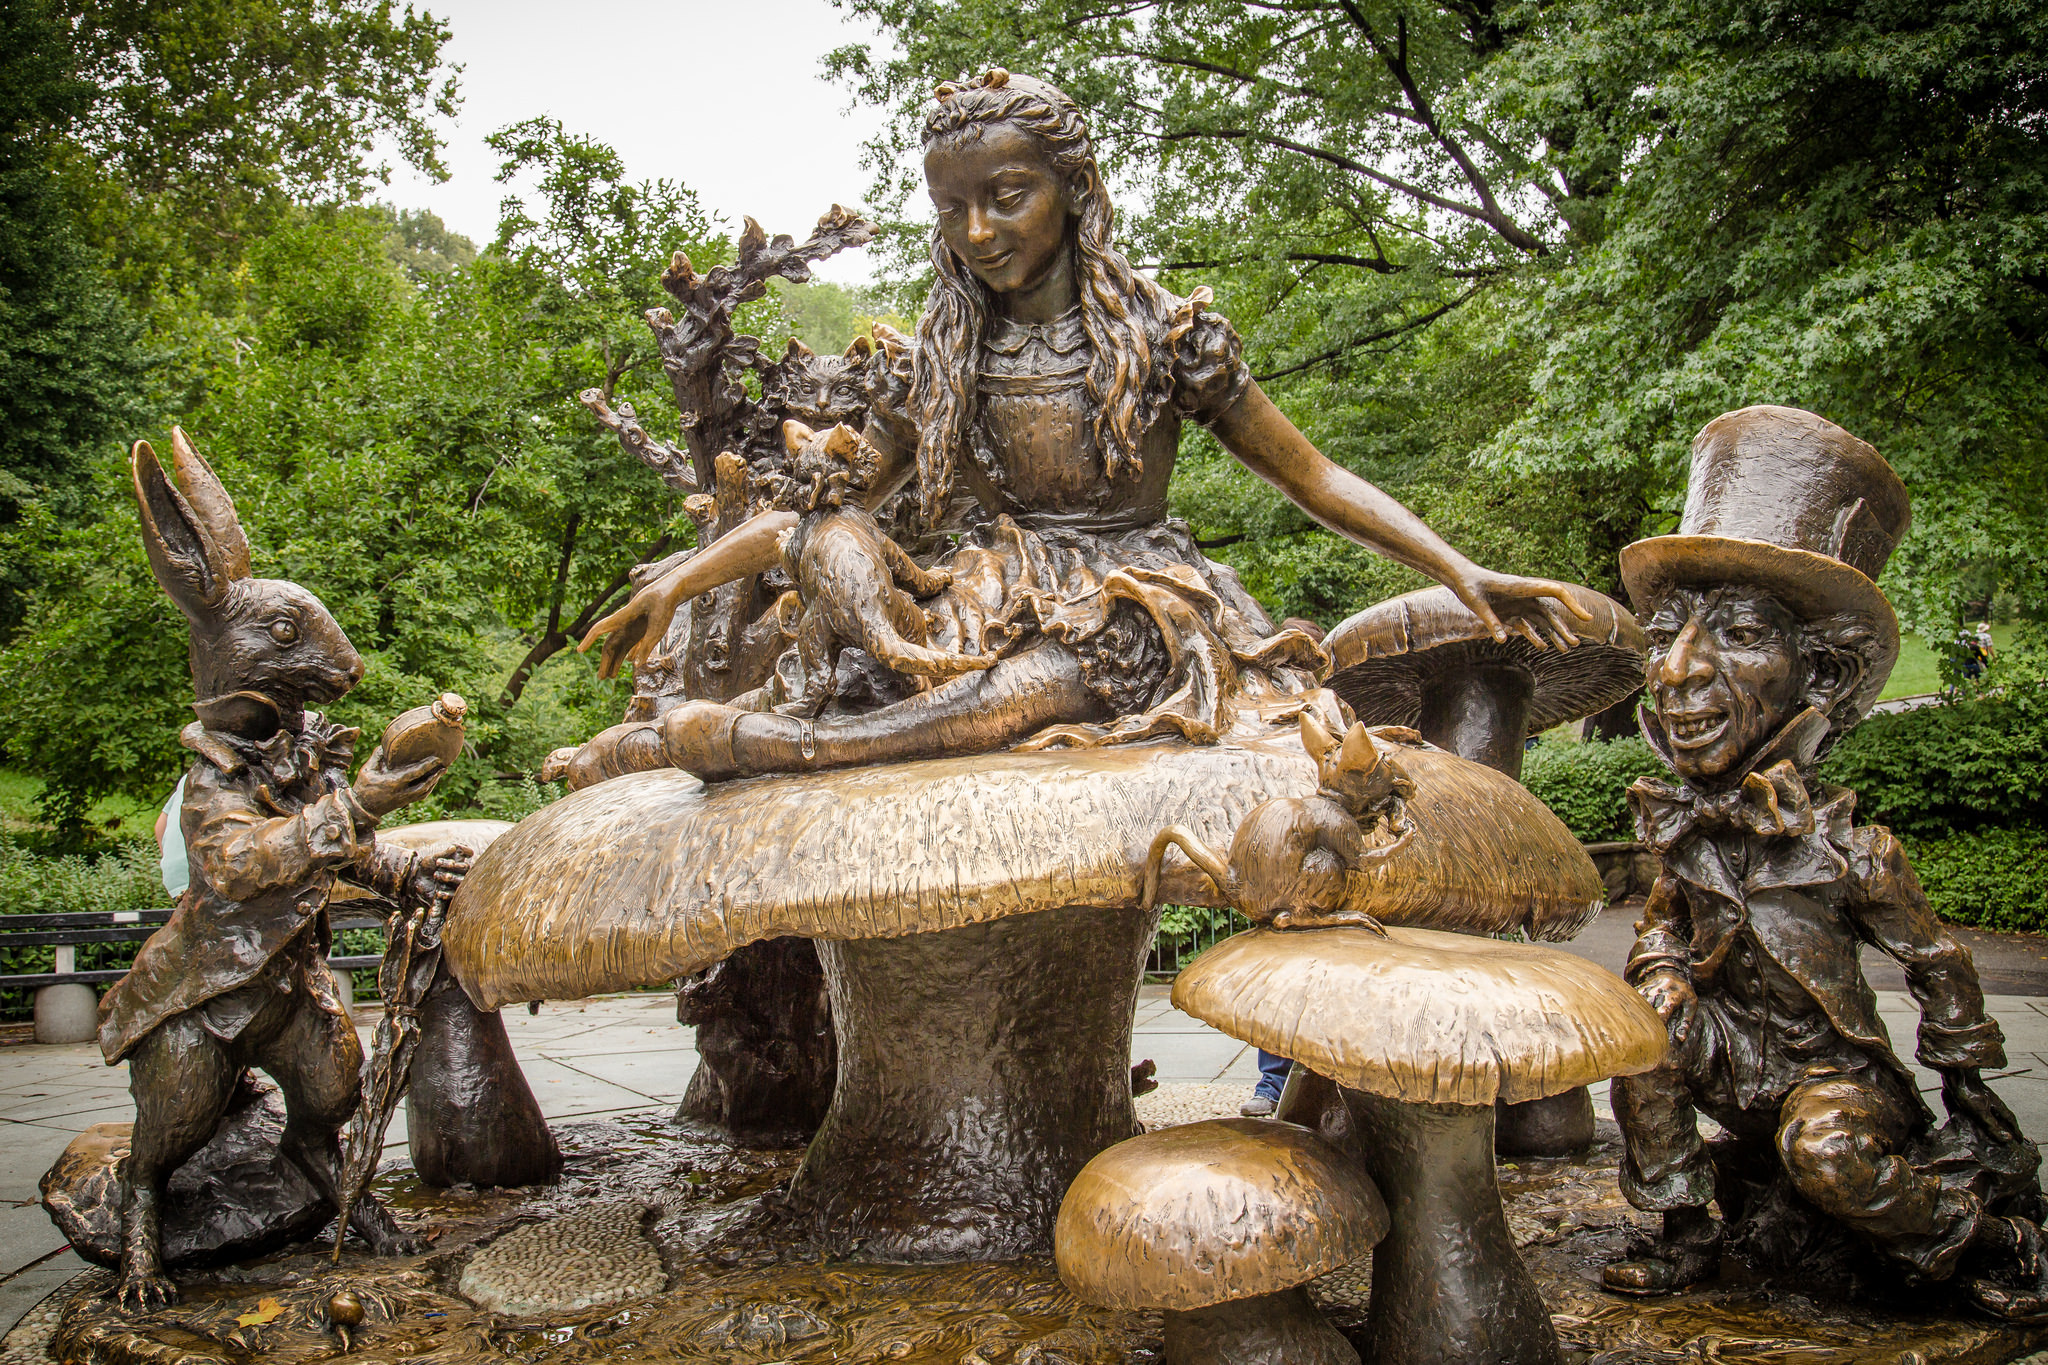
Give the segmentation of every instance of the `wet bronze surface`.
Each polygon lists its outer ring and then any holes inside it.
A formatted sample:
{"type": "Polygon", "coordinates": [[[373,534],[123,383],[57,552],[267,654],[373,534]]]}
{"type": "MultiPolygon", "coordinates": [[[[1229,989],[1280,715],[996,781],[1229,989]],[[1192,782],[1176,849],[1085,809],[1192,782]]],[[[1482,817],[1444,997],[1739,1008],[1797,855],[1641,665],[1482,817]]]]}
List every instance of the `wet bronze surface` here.
{"type": "Polygon", "coordinates": [[[1447,588],[1424,589],[1378,603],[1350,617],[1330,631],[1323,644],[1332,661],[1328,683],[1368,725],[1416,725],[1432,741],[1469,757],[1480,758],[1472,749],[1447,741],[1448,728],[1419,723],[1434,709],[1448,720],[1457,679],[1486,670],[1507,671],[1523,679],[1513,730],[1492,742],[1517,744],[1525,737],[1599,710],[1641,688],[1645,642],[1641,628],[1624,607],[1592,589],[1566,585],[1572,601],[1592,618],[1569,623],[1580,644],[1568,650],[1541,646],[1518,636],[1498,643],[1484,624],[1447,588]]]}
{"type": "Polygon", "coordinates": [[[1664,1029],[1640,996],[1603,968],[1556,950],[1467,935],[1394,928],[1384,937],[1356,927],[1300,931],[1254,930],[1234,936],[1203,953],[1177,977],[1172,996],[1175,1006],[1241,1040],[1288,1057],[1349,1087],[1409,1102],[1491,1106],[1496,1099],[1525,1100],[1655,1066],[1665,1053],[1664,1029]]]}
{"type": "MultiPolygon", "coordinates": [[[[1271,796],[1312,796],[1317,772],[1291,728],[1267,743],[1196,746],[1170,742],[1075,752],[1013,753],[705,785],[677,770],[628,775],[575,792],[524,821],[480,856],[451,909],[444,940],[454,974],[484,1007],[659,984],[706,967],[748,941],[788,935],[849,940],[926,932],[1067,905],[1136,906],[1149,842],[1160,827],[1183,823],[1212,847],[1225,847],[1249,810],[1271,796]]],[[[1400,761],[1417,789],[1405,806],[1418,831],[1403,848],[1355,875],[1347,903],[1388,923],[1570,937],[1596,911],[1604,893],[1595,868],[1563,825],[1513,779],[1436,750],[1406,749],[1400,761]]],[[[1219,894],[1207,878],[1176,858],[1166,868],[1164,900],[1213,905],[1219,894]]]]}
{"type": "MultiPolygon", "coordinates": [[[[343,1286],[358,1293],[365,1310],[352,1361],[426,1360],[446,1365],[571,1365],[615,1358],[686,1365],[905,1361],[930,1365],[1154,1365],[1164,1342],[1160,1317],[1087,1308],[1061,1287],[1049,1259],[952,1266],[714,1263],[700,1250],[792,1170],[794,1157],[692,1141],[661,1122],[565,1124],[568,1171],[558,1189],[480,1193],[427,1190],[399,1171],[378,1186],[406,1223],[435,1237],[429,1255],[372,1261],[352,1242],[340,1269],[328,1267],[320,1241],[242,1268],[180,1274],[186,1303],[143,1319],[124,1322],[104,1296],[106,1271],[68,1291],[54,1359],[121,1365],[340,1361],[343,1346],[327,1324],[327,1300],[343,1286]],[[554,1317],[496,1318],[466,1303],[454,1288],[475,1251],[515,1227],[605,1200],[650,1196],[662,1207],[648,1230],[667,1268],[667,1289],[652,1297],[554,1317]]],[[[2048,1330],[2013,1328],[1962,1313],[1946,1300],[1889,1293],[1879,1302],[1818,1302],[1796,1285],[1763,1286],[1732,1263],[1719,1280],[1665,1300],[1627,1301],[1598,1288],[1599,1268],[1648,1223],[1621,1199],[1615,1183],[1616,1145],[1610,1137],[1579,1162],[1533,1161],[1499,1168],[1509,1226],[1557,1327],[1568,1365],[1696,1365],[1705,1360],[1761,1365],[1893,1365],[1914,1351],[1929,1365],[1998,1365],[2048,1345],[2048,1330]]],[[[1340,1330],[1363,1344],[1371,1258],[1315,1282],[1310,1293],[1340,1330]]],[[[28,1345],[20,1330],[6,1346],[28,1345]]]]}
{"type": "Polygon", "coordinates": [[[1387,1230],[1387,1212],[1373,1183],[1339,1151],[1301,1125],[1238,1117],[1174,1126],[1129,1139],[1097,1155],[1068,1189],[1056,1230],[1056,1254],[1063,1280],[1087,1301],[1120,1308],[1191,1310],[1230,1300],[1277,1294],[1350,1264],[1370,1250],[1387,1230]]]}

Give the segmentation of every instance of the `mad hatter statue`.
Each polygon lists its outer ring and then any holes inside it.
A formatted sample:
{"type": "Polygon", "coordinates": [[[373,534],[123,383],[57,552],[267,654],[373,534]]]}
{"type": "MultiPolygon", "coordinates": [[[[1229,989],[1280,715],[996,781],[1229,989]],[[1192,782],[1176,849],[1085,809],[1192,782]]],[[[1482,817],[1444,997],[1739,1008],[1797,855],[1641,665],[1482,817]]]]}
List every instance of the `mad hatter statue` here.
{"type": "Polygon", "coordinates": [[[1614,1083],[1614,1111],[1626,1141],[1621,1186],[1634,1206],[1663,1213],[1663,1235],[1644,1254],[1606,1267],[1607,1287],[1634,1294],[1667,1292],[1712,1275],[1731,1244],[1763,1260],[1818,1265],[1823,1246],[1961,1288],[1978,1307],[2005,1318],[2048,1317],[2037,1150],[1980,1075],[2005,1063],[2002,1031],[1985,1012],[1972,956],[1931,912],[1902,846],[1886,829],[1853,824],[1854,792],[1816,780],[1816,759],[1864,716],[1896,661],[1896,616],[1874,582],[1910,520],[1907,490],[1872,447],[1812,413],[1765,405],[1720,416],[1693,443],[1690,489],[1679,533],[1636,542],[1621,552],[1621,573],[1651,643],[1643,733],[1679,782],[1642,779],[1629,792],[1640,836],[1662,861],[1626,974],[1667,1022],[1671,1047],[1664,1066],[1614,1083]],[[1921,1011],[1916,1057],[1939,1075],[1948,1121],[1939,1128],[1886,1034],[1858,957],[1866,942],[1898,960],[1921,1011]],[[1726,1132],[1708,1144],[1696,1128],[1702,1110],[1726,1132]]]}

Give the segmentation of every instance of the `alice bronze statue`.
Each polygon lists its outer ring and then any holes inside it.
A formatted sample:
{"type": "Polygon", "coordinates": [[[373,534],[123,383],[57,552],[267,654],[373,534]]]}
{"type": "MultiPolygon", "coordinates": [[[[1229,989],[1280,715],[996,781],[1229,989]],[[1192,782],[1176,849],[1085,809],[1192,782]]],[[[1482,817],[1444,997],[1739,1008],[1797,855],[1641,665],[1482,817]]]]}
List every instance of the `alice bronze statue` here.
{"type": "MultiPolygon", "coordinates": [[[[1138,272],[1112,245],[1113,215],[1082,114],[1066,95],[1041,81],[996,70],[963,87],[943,86],[924,130],[926,179],[938,219],[930,250],[937,281],[914,346],[888,336],[869,373],[867,504],[877,506],[913,478],[921,523],[959,537],[933,568],[945,584],[923,602],[933,651],[996,660],[877,707],[791,707],[781,684],[719,702],[698,699],[598,735],[565,765],[572,787],[628,771],[679,766],[709,781],[755,773],[808,770],[1018,747],[1093,746],[1170,735],[1209,744],[1241,724],[1293,720],[1325,662],[1316,643],[1300,631],[1276,631],[1230,571],[1207,560],[1166,506],[1182,420],[1202,422],[1232,454],[1329,528],[1440,580],[1493,630],[1569,648],[1581,612],[1561,585],[1489,572],[1467,560],[1383,491],[1328,461],[1267,398],[1246,369],[1236,331],[1206,307],[1206,289],[1180,300],[1138,272]]],[[[643,663],[682,604],[722,583],[773,568],[797,515],[769,509],[651,582],[591,632],[638,631],[630,656],[643,663]]]]}

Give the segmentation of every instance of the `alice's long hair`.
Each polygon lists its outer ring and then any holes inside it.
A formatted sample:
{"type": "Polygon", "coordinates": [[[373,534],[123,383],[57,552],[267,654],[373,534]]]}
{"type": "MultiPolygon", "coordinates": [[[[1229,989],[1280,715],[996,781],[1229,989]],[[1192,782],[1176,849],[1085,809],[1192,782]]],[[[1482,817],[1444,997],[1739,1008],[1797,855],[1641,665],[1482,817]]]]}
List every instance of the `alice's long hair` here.
{"type": "MultiPolygon", "coordinates": [[[[1149,322],[1166,316],[1175,301],[1156,284],[1138,273],[1111,244],[1114,216],[1083,116],[1071,98],[1046,82],[994,69],[972,84],[939,86],[937,107],[926,120],[924,146],[1005,122],[1034,136],[1054,168],[1066,176],[1079,219],[1074,246],[1082,325],[1091,351],[1085,387],[1093,417],[1092,434],[1112,478],[1141,472],[1140,441],[1171,395],[1171,349],[1156,342],[1149,322]]],[[[996,309],[994,297],[934,230],[930,249],[937,280],[919,329],[909,404],[920,431],[917,462],[921,514],[935,526],[950,500],[959,453],[977,413],[976,388],[982,342],[996,309]]]]}

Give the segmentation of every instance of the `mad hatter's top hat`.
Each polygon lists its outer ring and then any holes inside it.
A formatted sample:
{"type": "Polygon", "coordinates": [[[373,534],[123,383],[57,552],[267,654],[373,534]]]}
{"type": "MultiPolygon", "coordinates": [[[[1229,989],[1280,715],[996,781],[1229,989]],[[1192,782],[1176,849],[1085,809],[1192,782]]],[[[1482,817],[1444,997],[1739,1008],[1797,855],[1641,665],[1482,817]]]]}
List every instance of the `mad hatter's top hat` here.
{"type": "Polygon", "coordinates": [[[1808,620],[1851,611],[1866,616],[1876,632],[1879,658],[1851,700],[1847,716],[1860,716],[1882,687],[1898,654],[1897,616],[1875,581],[1910,523],[1910,499],[1901,480],[1871,446],[1817,415],[1794,408],[1764,405],[1724,414],[1707,425],[1693,441],[1687,500],[1678,533],[1633,542],[1620,552],[1621,576],[1637,612],[1648,612],[1672,587],[1751,583],[1767,590],[1796,614],[1808,620]]]}

